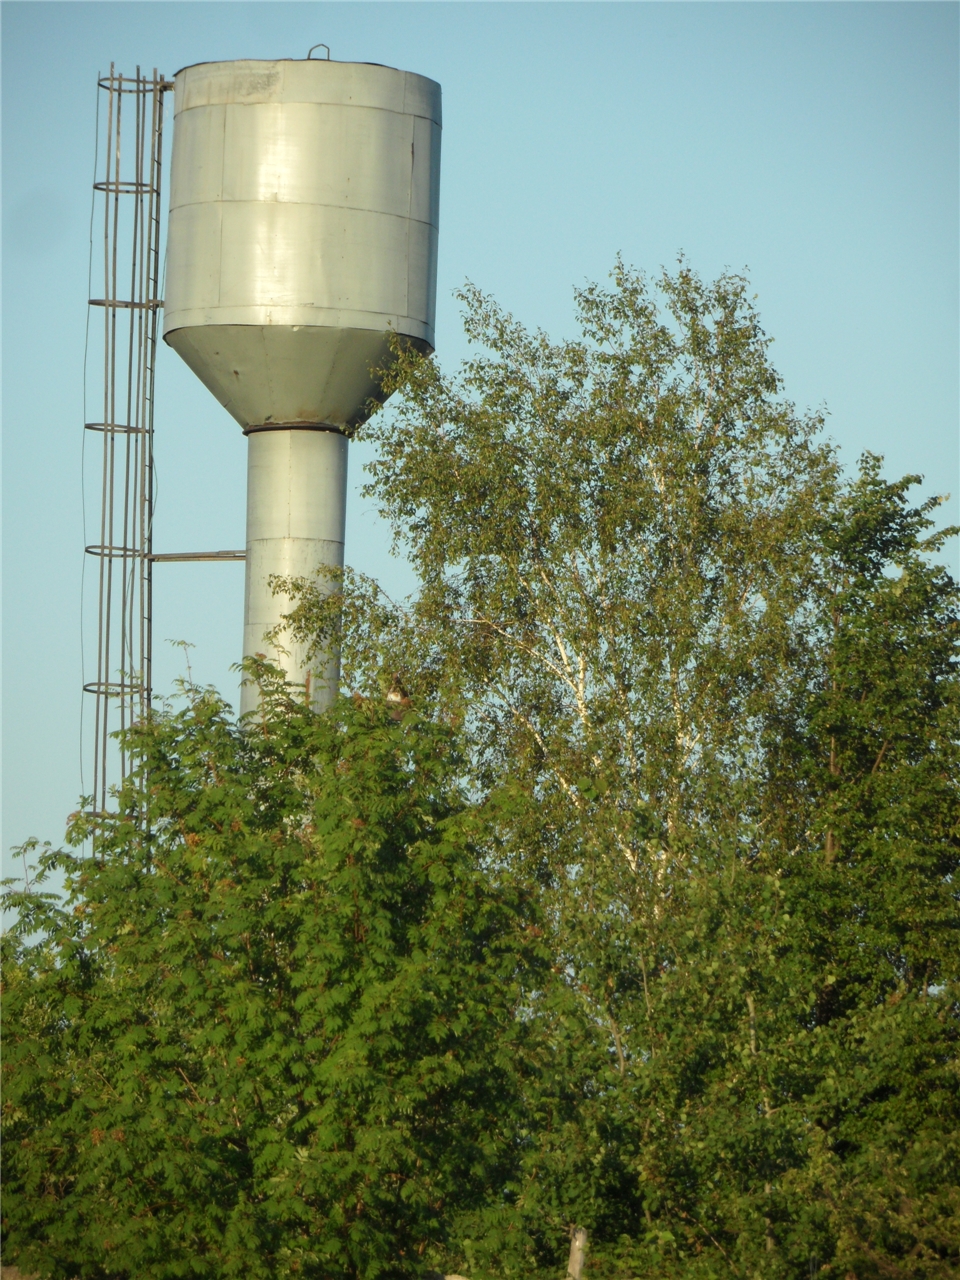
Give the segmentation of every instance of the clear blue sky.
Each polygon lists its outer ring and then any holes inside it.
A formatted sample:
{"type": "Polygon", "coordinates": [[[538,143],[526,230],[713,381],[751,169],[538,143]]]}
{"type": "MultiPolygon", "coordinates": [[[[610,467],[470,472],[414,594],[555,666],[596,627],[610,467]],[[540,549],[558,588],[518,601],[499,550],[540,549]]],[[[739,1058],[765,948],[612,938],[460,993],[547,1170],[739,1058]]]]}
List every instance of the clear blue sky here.
{"type": "MultiPolygon", "coordinates": [[[[7,3],[2,6],[4,635],[4,849],[31,834],[57,842],[80,791],[83,350],[97,73],[114,61],[123,72],[155,65],[168,75],[190,62],[237,58],[300,57],[321,39],[338,59],[380,62],[427,74],[443,86],[444,118],[437,357],[453,363],[465,352],[452,290],[469,277],[529,324],[559,336],[572,333],[572,286],[605,277],[617,253],[651,273],[683,251],[701,275],[748,268],[789,396],[801,407],[827,406],[830,433],[851,465],[864,449],[886,454],[889,475],[921,471],[926,492],[952,493],[948,516],[958,517],[958,11],[955,3],[428,3],[254,3],[7,3]]],[[[163,349],[157,384],[158,551],[242,547],[245,445],[239,429],[171,352],[163,349]]],[[[242,565],[157,566],[155,637],[159,691],[169,690],[183,659],[164,639],[191,640],[194,676],[234,695],[241,637],[242,565]]],[[[348,513],[348,560],[400,590],[410,579],[389,557],[384,530],[355,490],[348,513]]],[[[353,487],[362,483],[362,450],[351,459],[353,487]]]]}

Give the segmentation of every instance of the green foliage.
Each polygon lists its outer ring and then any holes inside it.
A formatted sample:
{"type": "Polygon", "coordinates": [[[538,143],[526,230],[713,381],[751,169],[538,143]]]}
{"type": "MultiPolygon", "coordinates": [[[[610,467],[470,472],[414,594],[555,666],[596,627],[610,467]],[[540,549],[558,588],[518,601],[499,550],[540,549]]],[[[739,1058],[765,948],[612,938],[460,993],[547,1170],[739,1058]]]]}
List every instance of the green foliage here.
{"type": "MultiPolygon", "coordinates": [[[[475,290],[464,292],[468,334],[484,349],[451,378],[430,362],[403,357],[396,376],[404,397],[394,418],[370,423],[380,454],[369,490],[421,573],[422,591],[401,608],[349,573],[338,601],[300,582],[299,634],[342,641],[347,680],[370,694],[397,682],[425,712],[459,716],[472,746],[465,779],[482,796],[509,787],[522,798],[501,837],[517,871],[537,887],[549,921],[554,977],[533,1002],[542,1058],[524,1093],[536,1121],[519,1202],[529,1266],[560,1267],[572,1223],[591,1228],[593,1271],[643,1275],[944,1275],[960,1256],[954,1187],[958,1180],[956,1077],[958,782],[957,586],[928,559],[946,537],[929,538],[931,504],[913,510],[905,498],[913,478],[889,486],[869,456],[854,483],[845,482],[814,418],[802,418],[784,399],[744,280],[730,276],[706,286],[683,265],[656,290],[619,265],[612,290],[580,293],[581,340],[557,344],[525,330],[475,290]]],[[[492,1270],[518,1269],[498,1239],[466,1256],[492,1270]]]]}
{"type": "Polygon", "coordinates": [[[500,1133],[515,1103],[515,1056],[525,1028],[515,1015],[536,932],[529,903],[487,857],[481,818],[450,785],[452,735],[412,714],[397,722],[367,703],[343,701],[336,715],[319,719],[280,698],[255,732],[240,733],[215,695],[194,690],[186,710],[161,716],[133,736],[150,781],[145,833],[134,783],[121,796],[121,813],[100,832],[95,859],[47,853],[43,865],[68,872],[68,915],[32,902],[28,928],[47,925],[41,942],[7,940],[4,1228],[21,1267],[57,1276],[372,1276],[417,1271],[441,1242],[450,1210],[482,1204],[509,1174],[500,1133]]]}
{"type": "Polygon", "coordinates": [[[59,1277],[300,1274],[336,1277],[456,1270],[474,1279],[561,1275],[572,1226],[590,1229],[587,1279],[940,1280],[960,1263],[960,917],[956,892],[960,836],[960,601],[956,584],[932,559],[945,538],[907,497],[915,476],[891,485],[869,455],[849,482],[812,418],[786,402],[744,280],[730,275],[707,286],[682,264],[656,288],[618,264],[612,288],[579,293],[581,337],[561,344],[527,331],[472,288],[464,292],[467,332],[481,350],[454,374],[397,348],[397,408],[363,429],[380,446],[369,489],[420,574],[420,591],[401,605],[349,570],[341,583],[285,582],[299,603],[290,625],[319,649],[336,640],[353,698],[317,721],[268,681],[265,719],[240,731],[207,693],[135,735],[151,784],[146,834],[133,781],[94,861],[47,854],[73,876],[68,911],[35,892],[21,896],[21,943],[8,942],[8,1231],[23,1260],[59,1277]]]}

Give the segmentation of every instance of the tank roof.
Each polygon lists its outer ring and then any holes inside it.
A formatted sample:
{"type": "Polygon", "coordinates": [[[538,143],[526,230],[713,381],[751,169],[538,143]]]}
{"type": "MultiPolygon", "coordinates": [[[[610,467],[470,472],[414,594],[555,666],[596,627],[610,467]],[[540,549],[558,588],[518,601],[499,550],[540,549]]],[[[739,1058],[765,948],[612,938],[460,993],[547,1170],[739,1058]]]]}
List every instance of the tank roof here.
{"type": "Polygon", "coordinates": [[[342,60],[329,58],[305,59],[287,58],[244,58],[240,59],[212,59],[202,60],[193,64],[186,64],[173,74],[179,75],[184,71],[197,67],[209,65],[223,65],[233,62],[251,63],[256,62],[270,63],[285,62],[304,62],[309,61],[321,63],[333,62],[342,65],[371,66],[383,67],[390,70],[401,71],[402,69],[374,62],[353,60],[342,60]]]}

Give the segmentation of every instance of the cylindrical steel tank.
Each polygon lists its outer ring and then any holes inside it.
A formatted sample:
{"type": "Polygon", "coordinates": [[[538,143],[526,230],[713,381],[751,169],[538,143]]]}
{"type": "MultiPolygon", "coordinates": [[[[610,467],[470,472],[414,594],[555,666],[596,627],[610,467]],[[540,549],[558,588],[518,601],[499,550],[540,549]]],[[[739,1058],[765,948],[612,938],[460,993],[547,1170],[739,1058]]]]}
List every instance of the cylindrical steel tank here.
{"type": "MultiPolygon", "coordinates": [[[[193,65],[177,73],[163,335],[250,437],[244,655],[260,652],[280,661],[293,681],[309,682],[312,704],[323,707],[335,693],[337,659],[309,666],[291,641],[286,656],[263,642],[263,633],[279,623],[290,602],[269,592],[270,574],[310,576],[321,565],[342,566],[347,434],[369,415],[379,390],[375,371],[390,359],[390,333],[407,337],[423,350],[433,350],[439,196],[440,86],[424,77],[384,66],[319,60],[242,61],[193,65]]],[[[251,711],[256,702],[248,690],[240,706],[251,711]]]]}

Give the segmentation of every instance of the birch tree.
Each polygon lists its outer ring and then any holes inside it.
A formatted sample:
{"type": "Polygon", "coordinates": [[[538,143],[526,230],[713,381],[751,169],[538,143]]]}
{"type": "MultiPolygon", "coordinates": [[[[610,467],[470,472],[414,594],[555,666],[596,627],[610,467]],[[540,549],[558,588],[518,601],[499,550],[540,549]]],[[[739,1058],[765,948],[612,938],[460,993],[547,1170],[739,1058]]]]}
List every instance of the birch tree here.
{"type": "MultiPolygon", "coordinates": [[[[368,488],[420,578],[412,600],[391,602],[376,584],[348,572],[340,599],[300,582],[295,626],[319,645],[341,641],[347,687],[398,700],[459,726],[466,746],[465,784],[478,796],[511,795],[503,852],[539,889],[551,927],[554,978],[530,1006],[541,1035],[526,1087],[532,1116],[520,1205],[524,1243],[515,1266],[560,1265],[574,1227],[590,1228],[593,1266],[618,1274],[807,1275],[811,1266],[862,1273],[870,1229],[850,1206],[870,1203],[877,1223],[894,1203],[923,1201],[884,1182],[909,1122],[855,1194],[853,1165],[836,1156],[840,1130],[867,1138],[844,1101],[830,1111],[831,1087],[851,1099],[886,1001],[903,999],[949,1058],[955,1024],[958,731],[956,585],[929,560],[948,534],[932,535],[932,503],[913,509],[906,496],[914,477],[890,486],[871,457],[853,482],[843,476],[820,414],[800,413],[786,397],[745,279],[731,274],[706,284],[684,264],[653,285],[618,263],[610,286],[577,293],[579,336],[559,342],[525,328],[472,286],[462,292],[466,330],[477,352],[454,372],[406,353],[393,374],[400,404],[364,429],[379,448],[368,488]],[[831,1170],[832,1202],[811,1170],[831,1170]]],[[[929,1253],[920,1227],[890,1226],[876,1274],[919,1249],[916,1274],[938,1274],[959,1247],[949,1204],[929,1201],[929,1253]]],[[[945,1099],[935,1051],[908,1078],[889,1044],[913,1034],[891,1022],[875,1088],[945,1099]]],[[[511,1237],[496,1234],[486,1256],[504,1262],[511,1237]]],[[[935,1157],[956,1173],[956,1147],[935,1157]]]]}

